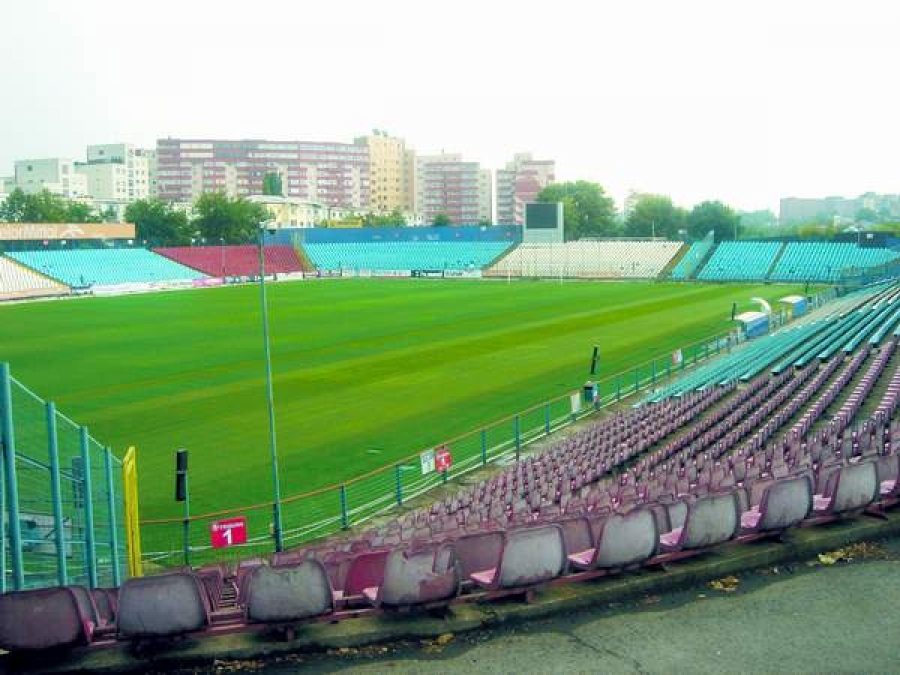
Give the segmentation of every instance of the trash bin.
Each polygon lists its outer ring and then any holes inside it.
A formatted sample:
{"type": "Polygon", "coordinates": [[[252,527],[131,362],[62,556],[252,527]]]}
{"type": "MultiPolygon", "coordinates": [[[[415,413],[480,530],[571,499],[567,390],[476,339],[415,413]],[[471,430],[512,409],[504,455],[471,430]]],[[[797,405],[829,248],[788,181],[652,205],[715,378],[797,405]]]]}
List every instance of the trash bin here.
{"type": "Polygon", "coordinates": [[[583,391],[583,399],[585,403],[593,404],[596,400],[598,391],[598,387],[597,382],[589,381],[584,384],[583,391]]]}

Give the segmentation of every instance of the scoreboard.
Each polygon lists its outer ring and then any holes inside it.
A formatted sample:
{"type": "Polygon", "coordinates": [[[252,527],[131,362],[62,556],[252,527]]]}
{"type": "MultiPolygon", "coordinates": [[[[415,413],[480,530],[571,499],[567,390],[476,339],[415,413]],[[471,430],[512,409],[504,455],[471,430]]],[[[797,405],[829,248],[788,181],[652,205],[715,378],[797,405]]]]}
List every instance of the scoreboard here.
{"type": "Polygon", "coordinates": [[[564,241],[563,220],[563,205],[560,201],[553,203],[526,203],[525,208],[525,224],[523,232],[523,243],[560,243],[564,241]]]}

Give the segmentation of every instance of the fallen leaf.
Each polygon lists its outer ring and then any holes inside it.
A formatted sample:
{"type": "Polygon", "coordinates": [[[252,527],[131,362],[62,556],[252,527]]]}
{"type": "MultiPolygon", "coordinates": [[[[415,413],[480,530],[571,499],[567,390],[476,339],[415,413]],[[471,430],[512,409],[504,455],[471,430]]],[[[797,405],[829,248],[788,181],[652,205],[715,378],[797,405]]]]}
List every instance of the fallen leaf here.
{"type": "Polygon", "coordinates": [[[711,588],[727,593],[733,592],[738,589],[739,579],[733,576],[728,576],[721,579],[712,581],[709,584],[711,588]]]}

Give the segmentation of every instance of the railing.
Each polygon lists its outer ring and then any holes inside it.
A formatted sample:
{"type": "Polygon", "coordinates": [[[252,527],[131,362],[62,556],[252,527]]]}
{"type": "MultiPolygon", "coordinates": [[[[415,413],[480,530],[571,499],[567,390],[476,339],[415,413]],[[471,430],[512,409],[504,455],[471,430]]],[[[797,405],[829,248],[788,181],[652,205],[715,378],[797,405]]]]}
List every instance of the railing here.
{"type": "Polygon", "coordinates": [[[0,591],[68,584],[96,587],[118,585],[126,574],[127,560],[124,532],[124,515],[121,462],[110,450],[91,437],[88,431],[57,411],[53,403],[46,402],[10,375],[8,364],[0,364],[0,428],[2,432],[2,461],[0,465],[0,591]]]}

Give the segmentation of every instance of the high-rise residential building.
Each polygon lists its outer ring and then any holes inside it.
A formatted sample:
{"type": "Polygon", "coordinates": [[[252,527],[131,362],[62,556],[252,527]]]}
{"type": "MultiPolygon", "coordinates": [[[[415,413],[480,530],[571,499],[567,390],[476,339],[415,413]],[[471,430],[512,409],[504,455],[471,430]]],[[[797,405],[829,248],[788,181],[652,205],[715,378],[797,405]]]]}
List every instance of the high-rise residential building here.
{"type": "Polygon", "coordinates": [[[837,195],[823,198],[801,198],[791,197],[781,198],[779,220],[781,224],[791,224],[815,221],[829,222],[835,217],[852,218],[862,203],[857,199],[848,199],[837,195]]]}
{"type": "Polygon", "coordinates": [[[87,163],[76,163],[75,168],[77,172],[86,176],[88,181],[88,194],[94,199],[101,202],[117,202],[128,203],[148,197],[150,185],[148,151],[136,147],[125,143],[87,145],[87,163]]]}
{"type": "Polygon", "coordinates": [[[3,199],[11,192],[16,188],[15,177],[13,176],[0,176],[0,199],[3,199]]]}
{"type": "Polygon", "coordinates": [[[453,225],[469,225],[481,222],[492,222],[492,180],[490,170],[480,168],[479,163],[463,161],[460,154],[445,154],[416,157],[415,193],[416,197],[415,211],[420,215],[426,224],[431,224],[439,214],[446,215],[453,225]]]}
{"type": "Polygon", "coordinates": [[[148,180],[148,196],[152,198],[156,198],[159,196],[157,175],[157,153],[156,149],[145,149],[143,152],[147,160],[148,180]]]}
{"type": "Polygon", "coordinates": [[[336,206],[368,209],[370,201],[369,148],[363,145],[327,142],[305,142],[291,141],[172,139],[158,139],[156,155],[156,176],[158,196],[168,201],[191,202],[204,192],[223,191],[232,196],[262,195],[264,177],[272,172],[280,176],[284,196],[336,206]]]}
{"type": "Polygon", "coordinates": [[[497,213],[497,223],[523,225],[525,218],[525,204],[536,201],[538,193],[546,186],[555,180],[555,162],[551,160],[535,160],[530,153],[517,153],[511,162],[507,163],[504,169],[496,171],[497,186],[496,191],[497,213]]]}
{"type": "Polygon", "coordinates": [[[15,186],[30,194],[46,190],[52,193],[69,198],[81,198],[87,195],[87,180],[85,176],[76,173],[74,160],[68,158],[18,159],[14,164],[14,176],[15,186]]]}
{"type": "Polygon", "coordinates": [[[779,220],[781,224],[798,224],[812,222],[831,222],[836,218],[842,220],[854,220],[861,210],[865,210],[874,214],[875,219],[885,222],[894,220],[900,217],[900,195],[892,194],[880,194],[869,192],[855,198],[847,198],[840,196],[832,196],[821,198],[803,198],[791,197],[781,198],[779,220]]]}
{"type": "Polygon", "coordinates": [[[355,139],[355,144],[365,146],[369,149],[370,193],[370,209],[380,213],[390,213],[396,211],[411,213],[414,208],[414,187],[415,154],[412,148],[408,148],[403,139],[390,136],[385,132],[374,130],[372,134],[355,139]]]}

